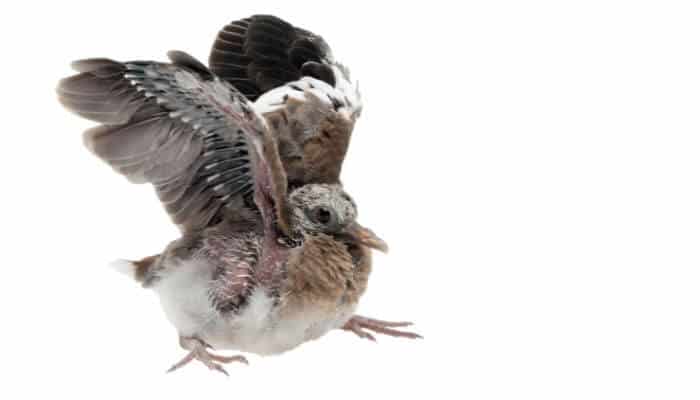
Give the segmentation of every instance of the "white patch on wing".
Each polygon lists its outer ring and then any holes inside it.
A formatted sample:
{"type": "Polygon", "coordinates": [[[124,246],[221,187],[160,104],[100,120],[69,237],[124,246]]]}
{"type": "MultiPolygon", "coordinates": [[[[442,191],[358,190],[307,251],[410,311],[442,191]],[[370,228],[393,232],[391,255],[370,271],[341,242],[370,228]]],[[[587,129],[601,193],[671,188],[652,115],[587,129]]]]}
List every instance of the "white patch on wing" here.
{"type": "MultiPolygon", "coordinates": [[[[288,84],[270,90],[261,95],[254,103],[255,110],[262,115],[269,112],[273,112],[285,107],[286,107],[285,100],[285,96],[301,102],[305,101],[303,91],[292,89],[288,84]]],[[[295,84],[300,81],[295,82],[290,83],[295,84]]]]}
{"type": "Polygon", "coordinates": [[[337,65],[332,65],[332,67],[336,81],[336,90],[344,96],[348,104],[346,105],[350,108],[350,112],[354,114],[361,112],[362,106],[361,96],[359,90],[359,84],[356,82],[350,82],[345,76],[345,75],[337,65]]]}
{"type": "Polygon", "coordinates": [[[339,111],[347,118],[356,117],[361,110],[362,106],[360,95],[357,85],[348,81],[343,73],[338,66],[334,65],[332,67],[336,81],[336,86],[334,87],[325,82],[312,77],[305,76],[298,80],[270,90],[262,94],[254,103],[255,110],[262,115],[269,112],[277,111],[282,108],[286,107],[286,98],[290,98],[302,102],[307,101],[306,96],[311,95],[318,98],[322,103],[332,109],[334,103],[330,100],[329,96],[337,100],[342,105],[339,111]],[[293,87],[296,87],[302,90],[293,89],[293,87]]]}

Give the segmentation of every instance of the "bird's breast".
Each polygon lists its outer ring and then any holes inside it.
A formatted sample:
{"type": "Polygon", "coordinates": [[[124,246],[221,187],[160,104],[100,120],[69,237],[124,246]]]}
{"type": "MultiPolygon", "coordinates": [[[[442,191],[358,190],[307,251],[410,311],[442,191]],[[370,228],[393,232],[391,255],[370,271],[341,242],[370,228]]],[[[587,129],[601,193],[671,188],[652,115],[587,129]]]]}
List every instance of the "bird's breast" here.
{"type": "Polygon", "coordinates": [[[283,312],[290,313],[306,312],[311,309],[318,310],[324,310],[331,314],[341,305],[356,303],[365,290],[370,268],[369,252],[361,248],[351,249],[345,244],[327,235],[321,234],[307,237],[302,246],[291,253],[287,263],[286,274],[286,284],[281,294],[286,303],[283,312]]]}
{"type": "Polygon", "coordinates": [[[286,265],[286,276],[277,298],[264,288],[256,288],[249,298],[247,304],[231,322],[232,329],[220,338],[211,337],[209,343],[216,347],[227,348],[263,354],[277,354],[291,349],[307,341],[317,339],[329,331],[343,326],[353,315],[359,298],[365,291],[371,263],[368,250],[360,248],[351,248],[326,236],[307,237],[302,246],[292,251],[286,265]]]}
{"type": "Polygon", "coordinates": [[[326,236],[308,237],[303,245],[290,251],[281,287],[277,291],[263,285],[256,286],[249,295],[244,305],[234,313],[220,313],[211,302],[212,277],[216,268],[210,259],[187,260],[172,266],[172,272],[163,277],[154,287],[168,318],[183,336],[196,336],[215,348],[237,350],[265,355],[276,354],[289,350],[307,341],[319,338],[329,331],[343,326],[353,314],[360,296],[364,293],[370,269],[369,250],[349,247],[326,236]]]}
{"type": "Polygon", "coordinates": [[[324,309],[310,308],[302,312],[289,312],[284,305],[275,306],[275,300],[265,290],[258,288],[251,294],[248,304],[239,315],[229,320],[225,325],[213,326],[205,333],[203,339],[215,348],[237,350],[264,355],[278,354],[292,349],[305,342],[319,338],[329,331],[341,327],[354,314],[355,304],[343,304],[337,307],[331,313],[324,309]]]}

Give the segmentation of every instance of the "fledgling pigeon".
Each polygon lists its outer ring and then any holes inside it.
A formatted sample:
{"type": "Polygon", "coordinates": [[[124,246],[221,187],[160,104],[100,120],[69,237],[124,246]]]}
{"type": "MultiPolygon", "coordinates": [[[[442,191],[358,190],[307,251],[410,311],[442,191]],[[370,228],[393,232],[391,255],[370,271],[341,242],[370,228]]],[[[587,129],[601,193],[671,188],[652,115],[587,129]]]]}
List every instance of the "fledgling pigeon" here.
{"type": "Polygon", "coordinates": [[[411,323],[382,321],[354,315],[358,300],[365,290],[371,267],[370,249],[387,250],[385,242],[356,222],[357,205],[339,184],[339,173],[355,120],[360,114],[360,97],[345,68],[334,61],[323,39],[272,16],[256,16],[229,24],[218,35],[211,57],[211,70],[184,52],[169,51],[170,63],[148,61],[118,62],[107,59],[88,59],[72,63],[78,74],[62,80],[57,88],[61,103],[72,112],[101,124],[84,133],[86,147],[134,183],[151,183],[164,206],[182,233],[182,237],[170,243],[162,253],[133,262],[123,261],[117,265],[159,296],[164,312],[179,333],[181,346],[190,352],[169,370],[174,370],[195,359],[226,374],[220,363],[248,361],[241,355],[228,357],[212,353],[210,349],[229,349],[260,354],[279,354],[339,327],[373,340],[372,332],[417,339],[419,335],[394,329],[411,323]]]}

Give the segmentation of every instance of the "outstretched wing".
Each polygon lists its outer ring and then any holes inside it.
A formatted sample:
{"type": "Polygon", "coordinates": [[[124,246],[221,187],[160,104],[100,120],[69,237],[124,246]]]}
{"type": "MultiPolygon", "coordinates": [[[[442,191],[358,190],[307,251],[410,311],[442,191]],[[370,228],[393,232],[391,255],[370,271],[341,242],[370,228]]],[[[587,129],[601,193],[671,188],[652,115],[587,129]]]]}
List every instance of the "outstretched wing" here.
{"type": "Polygon", "coordinates": [[[133,182],[153,184],[160,199],[175,223],[185,231],[207,227],[215,216],[245,208],[244,197],[261,187],[275,200],[287,191],[274,182],[275,176],[285,181],[284,171],[277,167],[271,174],[268,170],[271,163],[274,168],[276,147],[264,138],[269,136],[265,123],[253,109],[248,100],[237,90],[215,76],[203,65],[185,53],[169,52],[172,64],[147,61],[138,61],[122,63],[106,59],[89,59],[72,63],[79,74],[63,79],[57,89],[61,103],[76,114],[102,124],[85,132],[85,145],[98,156],[133,182]]]}
{"type": "Polygon", "coordinates": [[[268,120],[278,141],[281,158],[288,175],[290,186],[294,187],[309,183],[338,183],[341,168],[355,122],[361,111],[361,102],[357,85],[351,81],[348,70],[334,59],[329,47],[321,37],[311,32],[294,26],[276,17],[267,15],[256,15],[227,24],[219,33],[212,49],[209,61],[212,71],[236,87],[251,100],[255,101],[255,108],[268,120]]]}
{"type": "Polygon", "coordinates": [[[274,16],[266,15],[255,15],[248,18],[231,22],[219,32],[210,54],[209,64],[213,72],[233,85],[253,102],[264,93],[287,83],[299,80],[303,76],[310,76],[326,82],[331,86],[335,86],[335,77],[329,61],[331,56],[329,47],[322,38],[308,31],[298,28],[274,16]]]}

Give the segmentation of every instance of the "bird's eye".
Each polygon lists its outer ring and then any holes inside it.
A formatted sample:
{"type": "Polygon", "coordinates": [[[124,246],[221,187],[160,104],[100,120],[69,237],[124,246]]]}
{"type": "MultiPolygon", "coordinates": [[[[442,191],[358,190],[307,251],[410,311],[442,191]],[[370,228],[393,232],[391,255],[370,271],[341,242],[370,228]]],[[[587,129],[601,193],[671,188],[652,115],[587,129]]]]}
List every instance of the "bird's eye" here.
{"type": "Polygon", "coordinates": [[[306,214],[309,220],[314,223],[317,227],[326,232],[332,232],[339,228],[339,218],[335,210],[329,207],[325,206],[318,206],[306,210],[306,214]]]}
{"type": "Polygon", "coordinates": [[[317,207],[315,210],[314,214],[316,221],[324,225],[326,225],[330,223],[333,218],[332,211],[325,207],[317,207]]]}

